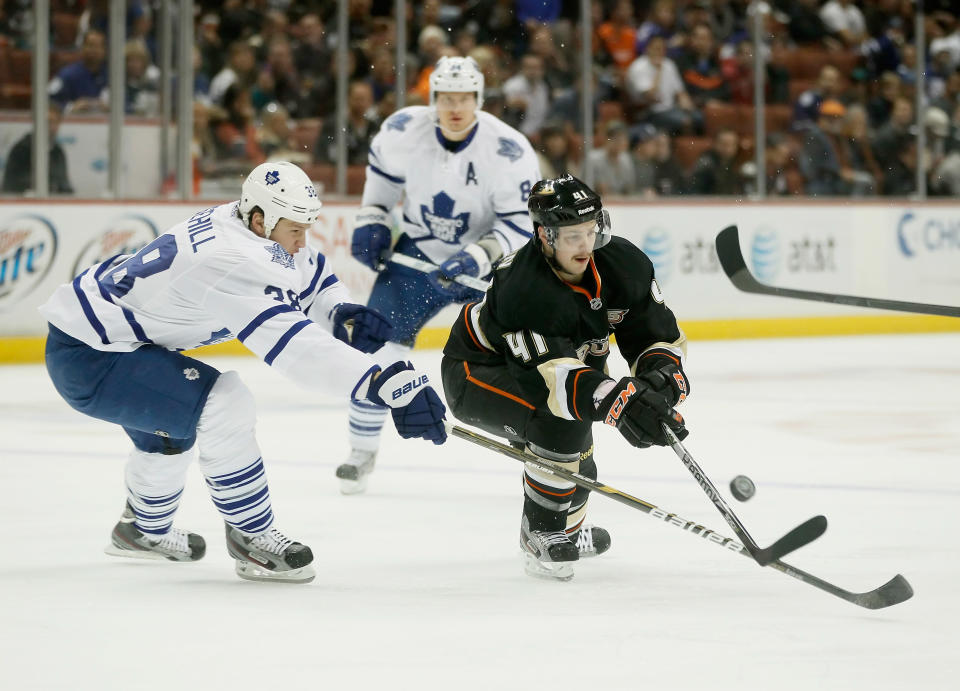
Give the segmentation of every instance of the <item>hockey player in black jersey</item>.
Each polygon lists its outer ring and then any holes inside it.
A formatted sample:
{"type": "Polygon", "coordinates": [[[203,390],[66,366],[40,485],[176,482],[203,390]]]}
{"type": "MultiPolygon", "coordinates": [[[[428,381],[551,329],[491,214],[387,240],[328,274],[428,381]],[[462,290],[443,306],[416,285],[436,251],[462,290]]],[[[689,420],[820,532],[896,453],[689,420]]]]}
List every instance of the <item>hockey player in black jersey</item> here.
{"type": "MultiPolygon", "coordinates": [[[[686,435],[683,418],[672,408],[687,397],[691,388],[682,367],[687,343],[671,310],[666,307],[649,258],[628,240],[612,236],[609,215],[595,191],[570,174],[553,180],[542,180],[533,186],[527,207],[537,233],[524,247],[503,259],[482,302],[466,304],[451,331],[442,362],[443,383],[449,407],[459,420],[510,440],[538,456],[594,479],[597,475],[591,429],[595,421],[615,426],[630,443],[638,448],[668,444],[660,424],[667,423],[682,440],[686,435]],[[631,376],[616,381],[605,373],[611,333],[630,368],[631,376]]],[[[522,475],[525,493],[520,535],[526,569],[531,575],[567,580],[573,576],[572,561],[606,552],[611,543],[608,531],[585,523],[588,491],[528,466],[522,475]]]]}

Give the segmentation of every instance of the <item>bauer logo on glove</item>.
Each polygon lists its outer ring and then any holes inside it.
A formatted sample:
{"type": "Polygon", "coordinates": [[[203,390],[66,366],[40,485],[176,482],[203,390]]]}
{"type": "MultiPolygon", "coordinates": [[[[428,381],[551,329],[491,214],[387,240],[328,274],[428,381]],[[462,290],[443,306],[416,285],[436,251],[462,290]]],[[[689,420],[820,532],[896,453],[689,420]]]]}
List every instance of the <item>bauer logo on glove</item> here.
{"type": "Polygon", "coordinates": [[[396,400],[422,386],[426,385],[429,382],[428,377],[425,373],[418,378],[406,383],[401,387],[394,390],[391,395],[392,400],[396,400]]]}

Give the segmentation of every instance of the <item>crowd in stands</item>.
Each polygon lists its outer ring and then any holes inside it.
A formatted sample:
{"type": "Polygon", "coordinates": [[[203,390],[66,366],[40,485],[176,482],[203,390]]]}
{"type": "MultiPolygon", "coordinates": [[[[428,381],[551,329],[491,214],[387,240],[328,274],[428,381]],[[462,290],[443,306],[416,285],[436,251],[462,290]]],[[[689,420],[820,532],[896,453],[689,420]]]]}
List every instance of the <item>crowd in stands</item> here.
{"type": "MultiPolygon", "coordinates": [[[[538,150],[543,174],[591,174],[600,193],[653,198],[685,194],[742,196],[754,193],[754,48],[758,46],[764,67],[766,190],[770,195],[858,196],[914,194],[921,165],[929,195],[960,195],[960,24],[953,0],[926,0],[923,111],[915,114],[919,64],[914,46],[915,4],[905,0],[592,0],[592,70],[581,73],[579,0],[425,0],[407,3],[406,105],[427,104],[431,67],[443,55],[474,56],[487,79],[483,107],[522,131],[538,150]],[[580,95],[585,78],[593,85],[593,151],[584,155],[580,95]],[[754,42],[755,10],[762,16],[760,40],[754,42]],[[924,150],[918,152],[918,126],[926,131],[924,150]]],[[[196,173],[201,176],[236,175],[267,159],[289,159],[304,165],[313,178],[331,185],[337,154],[335,117],[337,61],[336,0],[197,0],[195,18],[193,140],[196,173]]],[[[369,142],[396,106],[395,0],[349,0],[347,130],[348,192],[360,192],[369,142]]],[[[106,51],[108,0],[52,0],[50,98],[65,115],[107,111],[106,51]]],[[[158,115],[158,0],[128,0],[125,49],[126,113],[149,117],[158,115]]],[[[30,1],[0,0],[0,109],[29,109],[30,1]]]]}

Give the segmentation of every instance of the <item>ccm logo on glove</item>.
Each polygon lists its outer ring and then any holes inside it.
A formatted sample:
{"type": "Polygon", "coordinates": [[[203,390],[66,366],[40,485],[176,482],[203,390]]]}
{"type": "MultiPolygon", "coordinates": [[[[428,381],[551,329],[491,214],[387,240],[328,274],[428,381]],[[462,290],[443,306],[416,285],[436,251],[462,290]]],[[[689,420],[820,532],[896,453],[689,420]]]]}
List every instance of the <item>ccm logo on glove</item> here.
{"type": "Polygon", "coordinates": [[[428,376],[424,374],[413,380],[404,384],[403,386],[392,391],[391,398],[395,400],[428,383],[428,376]]]}
{"type": "Polygon", "coordinates": [[[626,404],[630,397],[638,391],[632,382],[630,382],[625,389],[620,391],[616,399],[610,408],[604,422],[608,425],[616,427],[626,404]]]}

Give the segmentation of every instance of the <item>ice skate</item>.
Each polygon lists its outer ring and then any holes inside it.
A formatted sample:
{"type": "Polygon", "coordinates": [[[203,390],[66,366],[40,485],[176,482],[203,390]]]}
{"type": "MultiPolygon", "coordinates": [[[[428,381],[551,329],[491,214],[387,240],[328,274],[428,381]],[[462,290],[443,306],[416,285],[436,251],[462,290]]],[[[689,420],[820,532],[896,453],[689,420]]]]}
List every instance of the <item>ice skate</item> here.
{"type": "Polygon", "coordinates": [[[339,466],[336,471],[336,475],[340,480],[340,490],[342,494],[349,495],[363,493],[367,489],[368,476],[374,469],[377,452],[373,451],[367,451],[352,449],[347,461],[339,466]]]}
{"type": "Polygon", "coordinates": [[[580,556],[576,546],[563,531],[544,531],[530,530],[528,520],[525,515],[522,520],[520,541],[525,571],[529,575],[540,578],[565,581],[572,579],[574,575],[572,563],[578,560],[580,556]]]}
{"type": "Polygon", "coordinates": [[[181,529],[173,528],[164,535],[154,535],[142,533],[135,525],[135,515],[128,501],[120,520],[111,532],[111,544],[105,548],[105,553],[112,556],[143,559],[166,560],[181,562],[196,561],[205,555],[205,540],[200,536],[181,529]]]}
{"type": "Polygon", "coordinates": [[[605,529],[600,527],[587,524],[582,526],[576,531],[568,536],[571,541],[577,546],[578,552],[580,558],[589,558],[597,556],[604,553],[609,550],[611,543],[610,533],[605,529]]]}
{"type": "Polygon", "coordinates": [[[236,560],[236,572],[241,578],[258,581],[273,581],[295,583],[308,583],[314,579],[316,573],[311,565],[313,555],[309,547],[288,538],[276,529],[272,528],[262,535],[251,537],[226,524],[226,540],[229,554],[236,560]]]}

